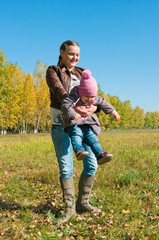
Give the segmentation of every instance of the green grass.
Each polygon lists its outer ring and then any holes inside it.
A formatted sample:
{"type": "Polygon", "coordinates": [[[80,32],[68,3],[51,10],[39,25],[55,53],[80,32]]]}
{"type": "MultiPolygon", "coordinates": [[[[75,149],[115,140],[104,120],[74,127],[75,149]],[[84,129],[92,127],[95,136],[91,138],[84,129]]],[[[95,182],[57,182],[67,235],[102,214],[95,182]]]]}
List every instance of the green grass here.
{"type": "MultiPolygon", "coordinates": [[[[56,216],[63,212],[64,208],[59,180],[59,170],[50,134],[6,135],[4,136],[0,135],[0,239],[19,239],[47,240],[60,239],[103,239],[114,240],[119,239],[124,240],[155,239],[159,239],[159,213],[158,209],[159,197],[158,199],[159,187],[159,130],[119,130],[104,132],[99,137],[103,150],[113,153],[114,157],[112,161],[105,165],[99,166],[96,176],[96,179],[91,196],[90,202],[98,207],[104,212],[100,215],[87,213],[78,215],[66,224],[58,225],[56,216]]],[[[78,191],[77,187],[82,168],[82,162],[78,162],[74,157],[74,177],[76,192],[76,198],[78,191]]]]}

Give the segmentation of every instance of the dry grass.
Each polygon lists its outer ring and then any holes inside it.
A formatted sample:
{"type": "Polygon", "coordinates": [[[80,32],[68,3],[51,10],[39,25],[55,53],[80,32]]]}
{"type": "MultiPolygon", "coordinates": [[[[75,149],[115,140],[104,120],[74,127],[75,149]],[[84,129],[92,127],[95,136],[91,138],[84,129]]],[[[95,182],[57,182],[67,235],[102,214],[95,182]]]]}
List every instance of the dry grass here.
{"type": "MultiPolygon", "coordinates": [[[[91,202],[103,210],[104,213],[100,216],[91,214],[82,214],[71,220],[68,224],[62,225],[57,225],[56,218],[59,213],[63,211],[64,207],[59,182],[59,172],[50,134],[37,134],[0,136],[0,239],[36,239],[40,240],[49,239],[110,239],[114,240],[119,239],[131,240],[136,239],[159,239],[158,224],[158,196],[159,188],[158,184],[159,180],[158,174],[159,166],[159,130],[131,130],[119,131],[111,131],[102,133],[100,140],[102,147],[107,151],[114,154],[114,159],[108,164],[103,166],[99,166],[96,176],[96,180],[91,197],[91,202]]],[[[82,170],[82,164],[74,160],[74,177],[77,195],[77,187],[80,174],[82,170]]]]}

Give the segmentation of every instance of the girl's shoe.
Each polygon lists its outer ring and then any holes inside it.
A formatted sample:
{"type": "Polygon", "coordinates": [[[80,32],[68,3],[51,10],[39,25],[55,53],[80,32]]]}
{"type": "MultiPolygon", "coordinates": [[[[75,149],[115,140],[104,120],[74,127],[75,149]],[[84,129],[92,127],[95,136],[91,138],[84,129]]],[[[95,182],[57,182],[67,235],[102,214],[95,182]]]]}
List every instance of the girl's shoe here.
{"type": "Polygon", "coordinates": [[[98,165],[101,165],[110,161],[111,161],[111,160],[113,157],[113,155],[111,154],[106,153],[108,152],[103,152],[98,156],[97,161],[98,165]]]}
{"type": "Polygon", "coordinates": [[[81,150],[76,153],[77,160],[82,160],[86,158],[89,154],[87,151],[81,150]]]}

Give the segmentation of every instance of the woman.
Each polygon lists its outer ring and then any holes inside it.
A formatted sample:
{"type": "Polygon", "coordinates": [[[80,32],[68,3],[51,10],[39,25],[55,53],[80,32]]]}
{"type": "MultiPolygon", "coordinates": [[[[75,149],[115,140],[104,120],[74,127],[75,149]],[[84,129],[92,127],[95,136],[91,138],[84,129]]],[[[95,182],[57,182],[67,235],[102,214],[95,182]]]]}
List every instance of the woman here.
{"type": "MultiPolygon", "coordinates": [[[[61,104],[63,99],[68,96],[69,93],[73,87],[79,85],[82,74],[83,69],[75,66],[79,62],[80,50],[78,43],[70,40],[63,42],[60,48],[60,54],[58,64],[57,66],[49,66],[47,70],[46,76],[46,80],[49,87],[50,92],[51,106],[50,104],[51,110],[52,132],[52,138],[55,149],[60,171],[60,180],[61,186],[63,193],[63,199],[66,204],[66,213],[59,221],[63,223],[67,221],[78,212],[94,212],[98,213],[102,211],[96,207],[93,207],[89,202],[89,198],[94,181],[95,175],[97,168],[97,162],[95,157],[89,146],[84,144],[85,151],[89,152],[89,156],[83,160],[83,164],[84,168],[80,178],[79,185],[79,192],[76,206],[75,210],[74,188],[73,175],[73,170],[72,147],[71,142],[67,134],[63,131],[62,121],[63,115],[60,109],[61,104]]],[[[78,107],[74,110],[80,114],[87,117],[96,111],[96,107],[92,105],[89,109],[78,107]]]]}

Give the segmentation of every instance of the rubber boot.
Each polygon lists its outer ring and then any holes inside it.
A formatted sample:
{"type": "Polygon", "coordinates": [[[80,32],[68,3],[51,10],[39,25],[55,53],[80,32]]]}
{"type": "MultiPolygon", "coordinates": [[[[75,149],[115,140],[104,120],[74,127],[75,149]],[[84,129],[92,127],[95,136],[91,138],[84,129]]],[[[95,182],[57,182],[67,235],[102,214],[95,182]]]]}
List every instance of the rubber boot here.
{"type": "Polygon", "coordinates": [[[64,223],[68,221],[74,216],[76,215],[75,205],[74,192],[74,183],[73,178],[69,178],[71,179],[60,179],[61,186],[63,193],[63,200],[66,205],[65,214],[61,217],[59,218],[58,222],[60,223],[64,223]]]}
{"type": "Polygon", "coordinates": [[[76,206],[76,210],[78,213],[83,212],[90,212],[99,213],[102,211],[96,207],[94,207],[89,203],[89,199],[92,187],[93,186],[95,177],[93,176],[87,176],[82,174],[80,178],[79,185],[79,193],[76,206]]]}

